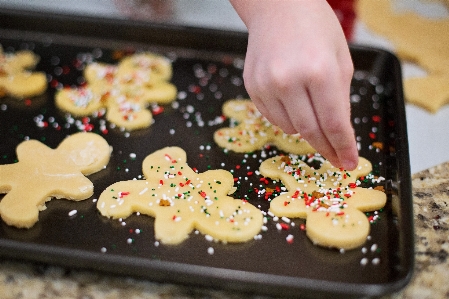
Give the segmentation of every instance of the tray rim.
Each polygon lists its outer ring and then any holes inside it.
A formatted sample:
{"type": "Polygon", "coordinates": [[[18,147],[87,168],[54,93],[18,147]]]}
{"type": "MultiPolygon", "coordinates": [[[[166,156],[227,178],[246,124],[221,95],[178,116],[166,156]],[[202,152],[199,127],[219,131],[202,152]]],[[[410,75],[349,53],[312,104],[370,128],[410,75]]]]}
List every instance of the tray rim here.
{"type": "MultiPolygon", "coordinates": [[[[197,283],[202,278],[213,279],[216,286],[225,289],[248,292],[261,292],[272,295],[292,295],[292,292],[299,295],[316,294],[320,292],[328,294],[354,297],[363,296],[375,297],[398,291],[410,282],[414,269],[414,235],[404,235],[402,241],[403,263],[407,269],[402,279],[390,283],[378,284],[365,284],[333,282],[258,273],[250,273],[238,270],[224,269],[154,260],[136,257],[125,261],[120,255],[96,253],[53,246],[31,244],[8,240],[0,240],[0,256],[5,256],[10,258],[41,262],[68,267],[97,270],[111,274],[137,276],[163,282],[167,281],[184,284],[206,286],[211,282],[197,283]],[[137,266],[146,272],[159,271],[159,275],[137,274],[129,269],[137,266]],[[65,261],[67,254],[71,254],[73,258],[65,261]]],[[[176,43],[189,49],[203,51],[219,51],[225,53],[244,54],[246,50],[247,37],[246,33],[205,28],[137,22],[117,19],[104,19],[56,14],[43,15],[36,12],[5,9],[0,11],[1,29],[5,29],[34,35],[41,34],[60,36],[73,35],[82,39],[93,38],[92,32],[74,32],[81,26],[113,26],[124,30],[107,29],[112,34],[101,39],[105,41],[115,40],[113,35],[117,34],[119,43],[129,40],[140,44],[155,44],[168,33],[177,33],[176,38],[165,42],[163,46],[176,47],[176,43]],[[125,39],[126,33],[130,30],[136,30],[136,33],[125,39]],[[209,42],[201,43],[197,37],[202,35],[209,42]],[[67,22],[66,26],[54,26],[60,21],[67,22]],[[144,31],[152,33],[148,35],[138,34],[144,31]],[[156,40],[148,40],[148,36],[157,37],[156,40]],[[68,30],[65,34],[64,28],[68,30]]],[[[402,213],[409,217],[400,217],[400,226],[413,226],[413,213],[410,170],[405,111],[405,105],[403,101],[402,74],[399,59],[391,52],[377,48],[351,44],[350,49],[362,51],[373,51],[381,54],[392,61],[396,78],[395,82],[397,93],[395,103],[399,112],[397,118],[399,134],[396,151],[398,167],[398,182],[397,189],[401,202],[408,200],[408,204],[402,204],[402,213]]]]}

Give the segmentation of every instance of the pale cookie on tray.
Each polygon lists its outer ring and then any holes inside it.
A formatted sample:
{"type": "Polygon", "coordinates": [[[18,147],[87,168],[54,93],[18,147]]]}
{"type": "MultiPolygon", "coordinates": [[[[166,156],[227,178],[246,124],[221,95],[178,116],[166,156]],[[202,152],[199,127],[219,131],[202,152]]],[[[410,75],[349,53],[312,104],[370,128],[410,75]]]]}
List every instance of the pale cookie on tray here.
{"type": "Polygon", "coordinates": [[[420,15],[412,10],[402,11],[398,11],[394,6],[394,1],[388,0],[359,0],[357,3],[357,15],[360,20],[368,26],[368,28],[385,37],[392,42],[398,55],[401,59],[413,62],[417,64],[426,70],[430,77],[412,78],[405,80],[405,96],[408,101],[424,108],[431,112],[435,112],[445,104],[449,102],[449,98],[445,90],[448,82],[449,72],[449,18],[430,18],[420,15]],[[425,93],[429,90],[434,93],[425,93]]]}
{"type": "Polygon", "coordinates": [[[154,226],[155,238],[164,244],[178,244],[185,240],[194,229],[217,240],[225,242],[244,242],[249,240],[259,233],[263,224],[263,218],[260,210],[248,202],[236,199],[229,196],[234,190],[234,181],[231,173],[224,170],[209,170],[203,173],[197,173],[187,164],[185,151],[178,147],[166,147],[151,154],[144,159],[142,167],[145,180],[134,180],[117,182],[104,190],[98,199],[97,206],[102,215],[116,219],[127,217],[138,212],[155,218],[154,226]]]}
{"type": "Polygon", "coordinates": [[[0,45],[0,97],[9,95],[18,98],[37,96],[45,92],[47,88],[47,81],[45,73],[41,72],[33,72],[29,70],[35,68],[39,60],[38,56],[33,53],[34,52],[24,50],[13,53],[4,53],[0,45]]]}
{"type": "Polygon", "coordinates": [[[221,128],[214,133],[214,140],[220,147],[240,153],[247,153],[262,149],[265,144],[273,144],[283,151],[296,154],[301,154],[314,153],[317,151],[311,147],[309,143],[302,138],[300,134],[286,134],[279,128],[268,122],[257,109],[251,100],[246,99],[244,100],[229,100],[225,102],[222,108],[223,115],[236,121],[237,125],[233,127],[221,128]]]}
{"type": "Polygon", "coordinates": [[[68,137],[62,141],[56,149],[51,149],[38,141],[34,140],[25,141],[19,144],[16,149],[18,162],[13,164],[0,165],[0,193],[7,193],[0,202],[0,216],[6,224],[20,228],[31,228],[38,220],[38,213],[46,208],[45,203],[53,198],[64,198],[77,201],[89,198],[93,193],[93,183],[84,176],[102,170],[109,162],[111,150],[107,142],[99,135],[92,133],[78,133],[68,137]]]}
{"type": "Polygon", "coordinates": [[[168,59],[162,56],[149,53],[141,53],[132,55],[123,59],[116,65],[95,62],[87,65],[84,71],[84,76],[87,82],[86,86],[59,90],[56,95],[55,100],[58,107],[77,116],[86,116],[101,109],[107,109],[106,117],[111,123],[129,130],[145,128],[151,125],[153,119],[150,111],[146,109],[151,103],[164,104],[170,103],[176,98],[177,90],[175,86],[168,81],[172,75],[171,63],[168,59]]]}
{"type": "Polygon", "coordinates": [[[309,166],[297,155],[284,156],[278,156],[265,160],[260,167],[260,172],[263,176],[282,181],[288,191],[270,201],[270,211],[276,216],[280,217],[303,218],[307,220],[306,233],[313,243],[321,246],[342,249],[352,249],[360,246],[365,242],[370,230],[370,224],[364,212],[368,212],[378,210],[384,207],[386,203],[386,194],[381,191],[360,187],[357,181],[359,177],[368,175],[372,170],[372,164],[360,156],[357,168],[353,171],[346,171],[334,167],[326,160],[319,169],[314,169],[309,166]]]}

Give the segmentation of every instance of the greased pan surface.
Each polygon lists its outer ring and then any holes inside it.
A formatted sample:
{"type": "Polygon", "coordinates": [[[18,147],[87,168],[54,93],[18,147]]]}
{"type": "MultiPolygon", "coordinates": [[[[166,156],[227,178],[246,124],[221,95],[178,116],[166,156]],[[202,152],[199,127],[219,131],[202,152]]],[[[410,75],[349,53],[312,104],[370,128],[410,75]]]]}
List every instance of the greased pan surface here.
{"type": "MultiPolygon", "coordinates": [[[[343,253],[314,246],[300,228],[304,220],[294,219],[295,227],[279,231],[273,218],[269,220],[260,240],[252,240],[243,244],[224,244],[208,241],[203,235],[192,233],[186,241],[176,246],[165,246],[155,241],[152,217],[134,215],[122,221],[108,219],[97,213],[95,200],[106,187],[117,181],[140,178],[142,161],[149,154],[166,146],[179,146],[186,150],[188,164],[200,172],[222,168],[233,172],[237,189],[233,197],[246,199],[266,212],[270,203],[255,192],[255,188],[266,188],[257,172],[260,162],[267,157],[282,153],[273,146],[246,155],[223,151],[213,141],[214,130],[229,125],[229,120],[222,120],[221,105],[228,99],[247,97],[242,78],[245,36],[216,31],[207,31],[205,36],[214,38],[201,47],[201,36],[191,39],[185,37],[193,34],[188,28],[165,27],[161,29],[132,27],[135,35],[126,41],[124,31],[109,32],[109,43],[99,36],[83,36],[83,30],[90,22],[68,20],[80,27],[77,33],[75,25],[60,29],[44,30],[62,17],[48,19],[45,26],[37,22],[33,33],[17,24],[29,18],[36,21],[38,17],[11,14],[4,18],[0,35],[0,43],[6,52],[29,48],[41,57],[37,70],[47,72],[49,87],[45,95],[20,101],[9,98],[0,98],[0,164],[15,163],[15,146],[25,139],[38,139],[54,149],[67,135],[89,128],[103,136],[114,149],[107,169],[89,176],[95,187],[95,196],[80,203],[53,199],[40,214],[38,223],[30,230],[19,230],[0,222],[0,254],[6,257],[98,270],[116,274],[138,276],[153,280],[222,288],[282,296],[345,297],[377,296],[398,290],[409,281],[413,266],[413,231],[408,150],[399,61],[391,54],[380,50],[353,46],[351,50],[355,68],[351,91],[352,118],[361,154],[373,163],[375,174],[387,178],[383,184],[388,194],[388,203],[371,226],[370,238],[362,248],[343,253]],[[116,63],[118,57],[141,50],[152,50],[173,59],[173,83],[177,86],[178,96],[174,104],[153,107],[155,123],[147,129],[129,132],[111,126],[103,117],[73,118],[58,110],[53,103],[56,88],[83,84],[82,67],[90,61],[116,63]],[[153,33],[155,42],[148,41],[144,35],[147,29],[153,33]],[[294,236],[293,244],[285,241],[289,233],[294,236]],[[71,210],[78,211],[74,216],[68,216],[71,210]],[[228,48],[221,47],[228,40],[228,48]]],[[[99,32],[107,32],[109,27],[120,28],[115,21],[110,24],[103,20],[96,25],[99,32]]],[[[131,25],[124,23],[122,27],[125,32],[131,25]]]]}

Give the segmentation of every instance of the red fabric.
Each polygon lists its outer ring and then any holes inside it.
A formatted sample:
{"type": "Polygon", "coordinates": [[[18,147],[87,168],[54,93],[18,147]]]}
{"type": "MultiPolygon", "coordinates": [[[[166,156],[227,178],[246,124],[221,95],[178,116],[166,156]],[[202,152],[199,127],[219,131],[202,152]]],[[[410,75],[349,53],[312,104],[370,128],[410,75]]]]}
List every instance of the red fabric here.
{"type": "Polygon", "coordinates": [[[355,0],[327,0],[330,5],[333,9],[337,16],[339,20],[347,40],[350,41],[352,37],[353,30],[355,18],[354,4],[355,0]]]}

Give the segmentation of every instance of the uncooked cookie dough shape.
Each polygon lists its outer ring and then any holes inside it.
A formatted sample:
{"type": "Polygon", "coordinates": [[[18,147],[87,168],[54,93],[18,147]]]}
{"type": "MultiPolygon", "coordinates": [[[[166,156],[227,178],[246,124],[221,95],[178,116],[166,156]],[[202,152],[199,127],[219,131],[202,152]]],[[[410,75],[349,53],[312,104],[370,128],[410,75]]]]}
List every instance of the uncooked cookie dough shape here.
{"type": "Polygon", "coordinates": [[[27,97],[37,96],[45,92],[47,88],[47,82],[45,73],[41,72],[33,72],[29,70],[35,68],[40,58],[31,51],[18,51],[15,53],[4,53],[2,48],[0,45],[0,98],[7,95],[21,99],[27,97]]]}
{"type": "Polygon", "coordinates": [[[401,12],[395,13],[392,0],[358,0],[357,5],[357,15],[359,19],[375,32],[385,37],[393,43],[396,52],[401,59],[418,64],[427,71],[428,77],[405,78],[404,90],[407,101],[434,113],[438,111],[441,107],[449,102],[448,88],[449,68],[449,18],[433,19],[422,16],[412,11],[401,12]]]}
{"type": "Polygon", "coordinates": [[[21,228],[30,228],[37,222],[39,212],[46,208],[45,203],[53,198],[64,198],[76,201],[87,199],[93,194],[93,183],[84,176],[102,170],[109,162],[111,150],[107,142],[99,135],[92,133],[76,133],[63,140],[56,149],[52,149],[36,140],[28,140],[19,144],[16,149],[18,162],[13,164],[0,165],[0,193],[7,193],[0,202],[0,214],[3,221],[9,225],[21,228]]]}
{"type": "Polygon", "coordinates": [[[243,242],[253,239],[260,231],[263,224],[263,219],[261,211],[248,202],[235,199],[227,195],[234,191],[234,181],[231,173],[224,170],[209,170],[203,173],[196,173],[187,164],[185,151],[178,147],[166,147],[151,154],[144,159],[142,167],[145,180],[134,180],[118,182],[106,188],[101,194],[97,203],[97,207],[103,216],[115,218],[125,218],[138,212],[155,218],[154,230],[156,239],[165,244],[178,244],[185,240],[194,229],[217,240],[225,242],[243,242]]]}
{"type": "Polygon", "coordinates": [[[317,151],[311,147],[309,143],[302,138],[300,134],[286,134],[279,128],[268,122],[257,109],[251,100],[247,99],[243,100],[229,100],[223,104],[222,110],[222,114],[236,121],[237,125],[217,130],[214,134],[214,140],[220,147],[240,153],[247,153],[262,149],[265,144],[272,144],[278,147],[279,149],[289,153],[300,154],[314,153],[317,151]]]}
{"type": "Polygon", "coordinates": [[[176,98],[177,90],[175,86],[169,82],[172,75],[172,69],[171,62],[165,57],[149,53],[138,53],[122,59],[117,65],[102,63],[92,63],[87,65],[83,73],[87,83],[85,86],[59,90],[55,96],[56,105],[61,109],[77,116],[87,116],[101,109],[107,109],[106,116],[107,120],[116,125],[130,131],[148,127],[152,124],[153,118],[151,113],[147,108],[151,103],[168,104],[176,98]]]}
{"type": "Polygon", "coordinates": [[[356,180],[360,177],[368,175],[372,170],[371,163],[360,156],[357,168],[353,171],[346,171],[334,167],[326,160],[319,169],[310,168],[298,155],[291,155],[285,156],[278,156],[265,160],[260,167],[260,171],[263,176],[282,181],[288,191],[270,201],[270,211],[277,217],[305,218],[307,222],[306,233],[313,243],[321,246],[342,249],[352,249],[363,245],[370,231],[370,223],[363,212],[375,211],[383,208],[386,202],[385,192],[359,187],[356,180]]]}

